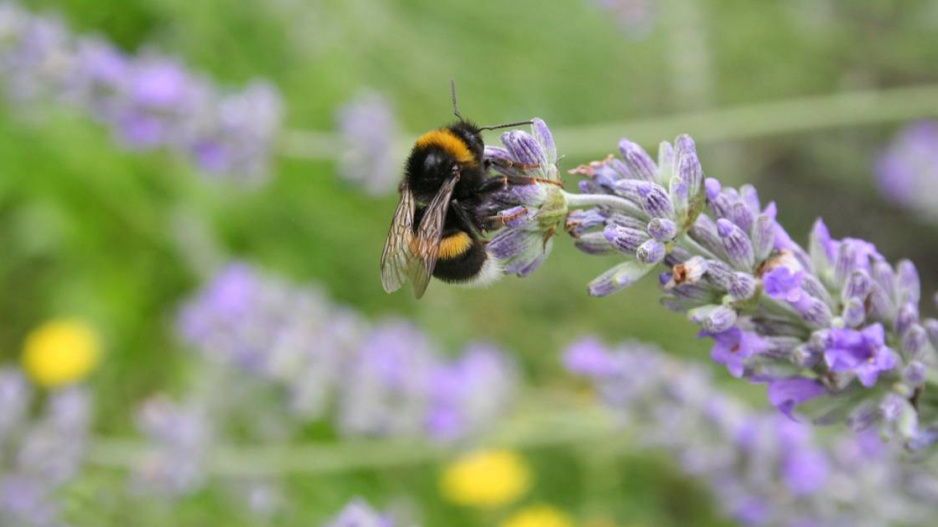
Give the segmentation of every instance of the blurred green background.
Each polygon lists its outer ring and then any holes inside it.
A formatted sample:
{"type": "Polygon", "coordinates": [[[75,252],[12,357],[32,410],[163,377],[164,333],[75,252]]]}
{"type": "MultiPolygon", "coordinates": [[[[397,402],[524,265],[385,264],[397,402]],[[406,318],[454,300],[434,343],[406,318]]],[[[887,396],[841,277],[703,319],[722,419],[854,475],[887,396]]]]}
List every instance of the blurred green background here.
{"type": "MultiPolygon", "coordinates": [[[[59,12],[75,31],[102,34],[129,51],[152,45],[223,83],[238,86],[257,76],[274,81],[286,100],[286,126],[291,129],[333,131],[335,109],[369,88],[388,95],[408,133],[427,130],[451,119],[448,80],[457,80],[463,114],[479,122],[492,123],[538,116],[558,129],[855,90],[874,90],[938,82],[938,3],[925,0],[858,2],[847,0],[654,0],[641,34],[632,34],[598,4],[588,1],[322,0],[37,0],[25,3],[31,10],[59,12]]],[[[450,350],[478,338],[496,341],[519,357],[530,386],[572,385],[561,371],[557,354],[578,335],[597,334],[611,342],[632,338],[658,343],[672,354],[706,361],[709,344],[694,339],[694,327],[658,306],[653,280],[607,299],[588,298],[584,285],[616,260],[583,256],[561,238],[547,264],[526,280],[511,278],[487,290],[456,289],[434,284],[419,303],[407,293],[384,294],[378,279],[378,258],[397,197],[369,198],[336,176],[335,163],[278,157],[271,183],[253,192],[208,182],[171,154],[122,152],[103,128],[64,110],[45,111],[40,119],[5,105],[0,111],[0,359],[15,361],[27,331],[54,315],[82,316],[105,334],[108,356],[92,382],[97,395],[97,432],[103,436],[132,437],[135,404],[156,390],[182,391],[199,379],[173,330],[174,309],[202,282],[179,240],[179,220],[202,221],[223,252],[302,282],[321,282],[332,297],[371,316],[408,316],[450,350]]],[[[937,229],[888,204],[876,191],[871,178],[874,157],[902,123],[828,129],[698,145],[706,172],[732,183],[753,182],[764,198],[777,200],[783,225],[801,242],[815,217],[824,216],[835,236],[867,237],[889,258],[910,257],[922,271],[926,292],[936,289],[937,229]]],[[[576,444],[527,451],[538,479],[532,499],[552,502],[582,519],[603,518],[623,526],[722,525],[702,487],[681,477],[666,458],[576,444]]],[[[355,494],[379,502],[407,488],[425,525],[490,525],[493,519],[445,504],[436,491],[437,466],[430,464],[404,468],[288,478],[287,491],[298,505],[283,525],[315,525],[355,494]]],[[[69,517],[78,525],[250,525],[250,521],[228,494],[210,488],[169,508],[140,509],[108,493],[124,476],[117,471],[92,468],[70,493],[69,517]]],[[[618,135],[596,145],[595,159],[615,150],[618,135]]],[[[761,405],[761,390],[725,383],[761,405]]],[[[591,159],[572,156],[561,161],[564,170],[591,159]]]]}

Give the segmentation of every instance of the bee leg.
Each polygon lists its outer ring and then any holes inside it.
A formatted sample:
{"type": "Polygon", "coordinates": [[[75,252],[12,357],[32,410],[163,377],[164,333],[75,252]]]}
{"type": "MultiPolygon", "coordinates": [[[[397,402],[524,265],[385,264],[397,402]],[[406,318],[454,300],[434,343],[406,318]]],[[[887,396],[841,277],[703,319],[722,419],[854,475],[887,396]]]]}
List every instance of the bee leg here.
{"type": "Polygon", "coordinates": [[[519,210],[512,214],[502,214],[485,217],[482,223],[485,230],[497,230],[505,227],[507,223],[511,221],[527,214],[529,210],[525,207],[521,207],[519,210]]]}
{"type": "Polygon", "coordinates": [[[516,176],[507,176],[510,185],[517,186],[532,185],[538,183],[551,184],[559,186],[564,184],[560,181],[542,178],[537,178],[529,176],[514,175],[516,176]]]}
{"type": "Polygon", "coordinates": [[[501,158],[486,158],[485,162],[487,166],[486,168],[494,166],[506,170],[517,171],[522,172],[539,168],[540,165],[536,164],[525,164],[501,158]]]}
{"type": "Polygon", "coordinates": [[[508,177],[504,176],[499,176],[497,177],[493,177],[486,180],[479,186],[477,191],[482,194],[489,194],[503,190],[508,186],[508,177]]]}

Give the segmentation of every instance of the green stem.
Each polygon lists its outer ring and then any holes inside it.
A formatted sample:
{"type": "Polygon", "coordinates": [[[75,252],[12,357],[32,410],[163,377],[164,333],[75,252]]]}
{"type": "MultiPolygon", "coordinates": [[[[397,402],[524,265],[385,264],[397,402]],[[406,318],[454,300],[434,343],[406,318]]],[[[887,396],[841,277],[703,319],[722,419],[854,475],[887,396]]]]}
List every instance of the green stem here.
{"type": "Polygon", "coordinates": [[[646,214],[640,207],[628,200],[617,196],[605,194],[577,194],[561,191],[569,208],[584,208],[602,206],[639,218],[647,218],[646,214]]]}
{"type": "MultiPolygon", "coordinates": [[[[296,445],[246,446],[214,445],[207,457],[207,469],[212,475],[229,477],[297,474],[322,474],[417,465],[443,460],[459,453],[465,445],[445,445],[405,439],[388,439],[384,440],[359,440],[320,444],[296,445]]],[[[483,439],[478,446],[522,449],[587,443],[607,439],[614,436],[619,429],[610,415],[598,405],[557,412],[539,412],[535,415],[520,417],[489,437],[483,439]]],[[[96,438],[88,455],[88,462],[99,467],[125,470],[137,467],[147,456],[149,447],[146,443],[116,439],[96,438]]]]}

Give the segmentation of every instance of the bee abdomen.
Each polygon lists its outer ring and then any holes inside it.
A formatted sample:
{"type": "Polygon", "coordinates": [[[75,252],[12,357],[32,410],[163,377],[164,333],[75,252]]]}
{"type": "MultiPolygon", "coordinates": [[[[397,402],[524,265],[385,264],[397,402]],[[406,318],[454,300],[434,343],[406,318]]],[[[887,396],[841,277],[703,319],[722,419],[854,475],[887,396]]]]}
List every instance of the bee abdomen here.
{"type": "Polygon", "coordinates": [[[496,261],[489,257],[482,241],[473,239],[466,233],[461,231],[445,237],[440,242],[439,258],[434,269],[434,277],[448,283],[468,285],[484,285],[490,283],[502,274],[496,261]]]}

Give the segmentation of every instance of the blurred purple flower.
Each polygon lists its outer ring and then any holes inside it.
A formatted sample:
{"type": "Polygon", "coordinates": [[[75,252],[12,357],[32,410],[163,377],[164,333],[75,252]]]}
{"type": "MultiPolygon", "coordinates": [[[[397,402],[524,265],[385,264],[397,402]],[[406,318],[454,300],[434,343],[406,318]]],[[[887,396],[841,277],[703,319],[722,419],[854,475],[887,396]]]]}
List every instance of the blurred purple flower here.
{"type": "Polygon", "coordinates": [[[389,515],[377,512],[373,509],[362,499],[354,499],[347,505],[332,519],[323,527],[394,527],[395,524],[389,515]]]}
{"type": "Polygon", "coordinates": [[[386,195],[396,190],[400,177],[401,160],[398,156],[397,149],[402,133],[393,109],[386,97],[376,92],[369,92],[362,95],[338,109],[336,119],[343,147],[339,160],[339,173],[346,180],[360,187],[367,193],[374,196],[386,195]]]}
{"type": "Polygon", "coordinates": [[[213,429],[202,402],[194,400],[178,404],[162,395],[146,400],[137,413],[137,426],[149,442],[149,451],[137,466],[133,477],[132,486],[135,490],[171,497],[176,497],[190,494],[200,489],[208,479],[206,467],[208,449],[214,441],[213,429]]]}
{"type": "MultiPolygon", "coordinates": [[[[930,525],[934,512],[932,501],[938,493],[930,484],[938,484],[938,480],[927,468],[900,462],[900,449],[882,443],[874,434],[848,435],[828,441],[814,435],[814,427],[793,421],[775,412],[757,412],[715,387],[701,369],[672,359],[651,347],[633,344],[621,345],[617,351],[607,351],[596,340],[585,346],[578,342],[565,353],[565,361],[588,350],[589,364],[600,362],[622,364],[613,376],[605,368],[573,370],[591,380],[606,406],[621,418],[629,433],[642,447],[666,450],[686,473],[702,480],[712,489],[723,512],[743,525],[826,526],[868,525],[930,525]]],[[[804,387],[787,393],[785,400],[803,399],[804,387]]]]}
{"type": "Polygon", "coordinates": [[[880,155],[876,163],[876,181],[879,187],[888,198],[896,203],[930,219],[938,219],[938,203],[935,199],[935,195],[938,190],[938,123],[931,121],[923,121],[907,125],[880,155]]]}
{"type": "Polygon", "coordinates": [[[209,283],[179,310],[178,331],[186,342],[211,361],[230,367],[285,392],[290,400],[290,411],[304,423],[333,413],[338,428],[347,435],[429,436],[438,440],[452,440],[484,431],[511,405],[517,383],[516,369],[503,353],[489,345],[469,345],[461,356],[447,362],[424,333],[406,321],[388,321],[372,327],[354,312],[330,302],[320,291],[261,273],[245,264],[233,264],[221,270],[209,283]]]}
{"type": "Polygon", "coordinates": [[[48,393],[39,416],[31,416],[32,389],[22,374],[12,369],[0,369],[0,525],[39,527],[54,527],[60,525],[59,490],[73,481],[84,463],[86,451],[90,440],[91,414],[91,396],[85,388],[76,386],[48,393]]]}
{"type": "Polygon", "coordinates": [[[13,3],[3,3],[0,7],[0,87],[14,103],[49,100],[57,101],[79,110],[110,127],[121,143],[131,148],[145,150],[165,147],[188,159],[204,172],[251,184],[262,182],[267,177],[272,150],[281,126],[283,102],[275,88],[264,81],[254,81],[241,91],[224,90],[202,76],[189,72],[180,61],[150,52],[133,58],[100,38],[71,34],[59,20],[45,15],[35,15],[13,3]]]}

